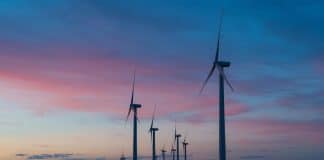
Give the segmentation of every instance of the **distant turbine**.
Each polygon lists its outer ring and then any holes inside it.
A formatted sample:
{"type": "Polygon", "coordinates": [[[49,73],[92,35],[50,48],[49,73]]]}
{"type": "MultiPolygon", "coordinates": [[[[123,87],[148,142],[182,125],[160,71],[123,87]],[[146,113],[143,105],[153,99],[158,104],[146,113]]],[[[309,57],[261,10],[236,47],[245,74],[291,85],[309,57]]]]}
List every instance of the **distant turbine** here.
{"type": "Polygon", "coordinates": [[[182,141],[184,153],[184,159],[187,160],[187,145],[190,144],[186,141],[186,137],[185,136],[183,143],[182,141]]]}
{"type": "Polygon", "coordinates": [[[162,156],[162,160],[165,160],[165,154],[167,151],[166,152],[165,147],[163,147],[162,151],[161,149],[162,156]]]}
{"type": "Polygon", "coordinates": [[[177,160],[179,160],[179,139],[181,136],[181,134],[177,134],[176,125],[175,127],[174,140],[175,142],[176,140],[177,146],[177,150],[176,148],[177,152],[177,160]]]}
{"type": "Polygon", "coordinates": [[[174,144],[172,144],[171,152],[172,156],[172,160],[175,160],[175,155],[176,149],[174,148],[174,144]]]}
{"type": "Polygon", "coordinates": [[[217,68],[219,75],[219,160],[226,160],[226,150],[225,121],[224,96],[224,80],[231,89],[233,92],[234,90],[232,86],[228,80],[224,72],[224,68],[230,66],[230,62],[222,61],[219,60],[220,39],[220,38],[222,23],[222,18],[223,14],[221,14],[221,16],[219,26],[218,36],[216,54],[212,67],[205,81],[204,82],[200,92],[201,93],[211,77],[215,70],[215,68],[217,68]]]}
{"type": "Polygon", "coordinates": [[[126,157],[124,156],[124,152],[121,156],[120,160],[126,160],[126,157]]]}
{"type": "Polygon", "coordinates": [[[151,125],[150,126],[149,131],[151,135],[152,147],[152,160],[156,160],[156,144],[155,135],[156,131],[160,130],[158,128],[154,128],[153,125],[155,117],[155,114],[156,108],[155,106],[154,111],[152,117],[151,125]]]}
{"type": "Polygon", "coordinates": [[[140,109],[142,105],[140,104],[134,104],[134,98],[135,90],[134,92],[135,84],[136,72],[134,72],[134,74],[132,86],[131,102],[130,104],[127,116],[126,121],[128,121],[131,111],[133,111],[134,115],[133,113],[133,160],[137,160],[138,156],[137,155],[137,123],[138,119],[137,114],[137,110],[139,107],[140,109]]]}

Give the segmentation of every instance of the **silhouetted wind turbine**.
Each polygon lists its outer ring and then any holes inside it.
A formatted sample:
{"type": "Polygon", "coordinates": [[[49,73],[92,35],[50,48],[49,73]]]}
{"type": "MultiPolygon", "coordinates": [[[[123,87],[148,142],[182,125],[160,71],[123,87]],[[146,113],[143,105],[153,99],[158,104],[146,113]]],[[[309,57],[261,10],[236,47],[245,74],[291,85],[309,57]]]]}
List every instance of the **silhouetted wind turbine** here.
{"type": "Polygon", "coordinates": [[[124,156],[124,152],[121,156],[120,160],[126,160],[126,157],[124,156]]]}
{"type": "Polygon", "coordinates": [[[156,142],[155,135],[156,131],[160,130],[158,128],[154,128],[153,122],[154,124],[155,114],[156,108],[155,106],[154,111],[152,117],[152,119],[149,131],[151,135],[152,147],[152,160],[156,160],[156,142]]]}
{"type": "Polygon", "coordinates": [[[177,150],[176,148],[177,152],[177,156],[176,154],[177,160],[179,160],[179,139],[181,136],[181,134],[177,134],[176,125],[175,127],[174,139],[175,137],[174,141],[175,140],[177,144],[177,150]]]}
{"type": "Polygon", "coordinates": [[[162,155],[162,160],[165,160],[165,154],[167,151],[166,152],[164,145],[161,151],[162,155]]]}
{"type": "Polygon", "coordinates": [[[226,160],[226,150],[225,121],[224,97],[224,80],[231,89],[233,92],[234,90],[232,86],[228,80],[224,72],[224,68],[230,66],[230,62],[224,61],[219,61],[220,38],[222,23],[222,18],[223,14],[221,14],[219,26],[218,36],[216,54],[212,67],[205,81],[204,82],[200,92],[201,93],[211,77],[215,70],[215,68],[217,68],[219,75],[219,160],[226,160]]]}
{"type": "Polygon", "coordinates": [[[136,72],[134,72],[133,82],[132,84],[132,88],[131,101],[128,112],[126,120],[127,121],[130,115],[130,114],[132,110],[134,114],[133,115],[133,160],[137,160],[138,156],[137,158],[137,123],[138,119],[137,114],[137,110],[139,107],[140,109],[142,105],[140,104],[134,104],[134,98],[135,90],[134,92],[135,84],[136,72]]]}
{"type": "Polygon", "coordinates": [[[172,160],[175,160],[175,155],[176,149],[174,148],[174,144],[172,144],[171,151],[172,156],[172,160]]]}
{"type": "Polygon", "coordinates": [[[185,136],[183,143],[182,141],[184,153],[184,159],[187,160],[187,145],[190,144],[186,141],[186,137],[185,136]]]}

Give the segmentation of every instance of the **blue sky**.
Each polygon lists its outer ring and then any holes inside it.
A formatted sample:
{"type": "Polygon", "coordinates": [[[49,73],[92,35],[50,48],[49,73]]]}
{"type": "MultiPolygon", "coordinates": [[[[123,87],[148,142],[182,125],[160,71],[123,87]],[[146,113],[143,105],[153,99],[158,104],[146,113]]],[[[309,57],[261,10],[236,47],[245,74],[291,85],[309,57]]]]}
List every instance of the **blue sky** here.
{"type": "Polygon", "coordinates": [[[139,114],[142,120],[140,130],[140,152],[142,156],[150,155],[150,143],[147,131],[154,104],[157,104],[158,124],[161,130],[158,142],[159,148],[171,145],[171,136],[175,119],[178,123],[179,129],[190,138],[190,154],[200,159],[217,159],[217,97],[217,75],[208,85],[203,95],[197,94],[212,62],[215,51],[220,10],[224,7],[224,25],[221,38],[221,59],[231,61],[232,65],[226,72],[235,89],[233,93],[226,87],[226,102],[229,155],[230,159],[262,159],[266,160],[279,159],[294,160],[319,159],[323,157],[322,151],[324,147],[323,140],[324,84],[323,47],[324,27],[323,1],[289,0],[272,0],[268,1],[248,0],[243,1],[231,0],[218,1],[214,0],[140,0],[136,1],[98,0],[69,1],[63,0],[52,1],[48,0],[2,0],[0,4],[0,93],[0,132],[2,141],[0,158],[10,159],[19,158],[27,159],[33,155],[60,153],[88,157],[116,158],[123,152],[130,156],[131,124],[125,125],[124,121],[129,101],[132,72],[137,67],[136,101],[144,105],[139,114]],[[25,154],[17,157],[16,154],[25,154]]]}

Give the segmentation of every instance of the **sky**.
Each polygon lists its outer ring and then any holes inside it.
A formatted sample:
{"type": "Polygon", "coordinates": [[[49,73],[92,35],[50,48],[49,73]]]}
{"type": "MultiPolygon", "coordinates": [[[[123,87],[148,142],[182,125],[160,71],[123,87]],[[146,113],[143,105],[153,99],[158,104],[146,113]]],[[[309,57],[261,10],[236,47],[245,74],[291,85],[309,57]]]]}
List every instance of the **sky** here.
{"type": "Polygon", "coordinates": [[[215,53],[220,10],[224,9],[223,28],[221,38],[221,59],[232,63],[225,71],[234,88],[234,92],[225,86],[227,150],[228,160],[296,160],[323,159],[324,141],[324,29],[323,2],[303,0],[271,0],[267,1],[251,0],[203,0],[73,0],[1,0],[0,6],[0,159],[13,160],[35,160],[39,159],[58,160],[105,160],[116,159],[123,153],[129,157],[132,152],[132,124],[125,120],[130,101],[132,76],[135,67],[137,75],[135,90],[135,102],[144,105],[139,111],[139,156],[144,157],[151,156],[149,125],[153,110],[157,105],[156,125],[160,129],[157,134],[157,148],[170,150],[173,140],[175,121],[177,122],[177,129],[189,142],[188,150],[192,159],[207,160],[218,160],[218,79],[215,74],[201,96],[199,90],[212,64],[215,53]]]}

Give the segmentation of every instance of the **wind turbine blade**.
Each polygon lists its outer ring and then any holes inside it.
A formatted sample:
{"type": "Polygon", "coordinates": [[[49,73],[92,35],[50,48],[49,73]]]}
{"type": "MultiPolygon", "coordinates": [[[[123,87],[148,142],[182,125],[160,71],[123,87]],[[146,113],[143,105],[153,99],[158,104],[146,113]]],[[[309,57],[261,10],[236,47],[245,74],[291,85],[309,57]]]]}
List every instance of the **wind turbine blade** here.
{"type": "Polygon", "coordinates": [[[223,9],[221,12],[219,25],[218,34],[217,43],[216,54],[214,63],[217,63],[219,60],[219,56],[220,42],[221,33],[222,27],[223,12],[223,9]]]}
{"type": "Polygon", "coordinates": [[[220,41],[220,33],[218,33],[218,37],[217,44],[216,53],[214,61],[214,63],[217,63],[219,60],[219,55],[220,41]]]}
{"type": "Polygon", "coordinates": [[[132,88],[131,101],[128,112],[126,120],[127,123],[128,120],[132,109],[132,105],[134,104],[134,93],[135,79],[136,71],[135,69],[134,74],[132,85],[132,88]]]}
{"type": "Polygon", "coordinates": [[[217,44],[216,53],[213,65],[206,79],[203,84],[202,89],[201,87],[200,94],[201,94],[204,88],[208,82],[208,81],[212,75],[216,67],[217,63],[219,59],[219,55],[220,41],[220,30],[219,28],[218,37],[217,44]]]}
{"type": "Polygon", "coordinates": [[[135,85],[136,71],[135,69],[133,77],[132,90],[131,100],[131,104],[134,104],[134,94],[135,90],[134,92],[135,85]]]}
{"type": "Polygon", "coordinates": [[[154,110],[152,116],[152,118],[150,128],[153,128],[153,125],[155,118],[156,105],[155,104],[154,110]]]}
{"type": "Polygon", "coordinates": [[[153,120],[155,120],[156,107],[156,104],[154,107],[153,116],[153,120]]]}
{"type": "Polygon", "coordinates": [[[234,91],[234,89],[228,79],[226,75],[221,67],[222,66],[217,65],[217,68],[219,72],[224,79],[228,86],[230,87],[231,91],[234,91]]]}
{"type": "Polygon", "coordinates": [[[150,129],[154,128],[153,127],[153,118],[151,122],[150,129]]]}
{"type": "Polygon", "coordinates": [[[234,91],[234,89],[228,79],[226,75],[224,73],[224,79],[227,84],[230,88],[233,93],[234,91]]]}
{"type": "Polygon", "coordinates": [[[176,142],[176,134],[177,136],[176,128],[176,124],[175,126],[174,138],[174,142],[176,142]]]}
{"type": "Polygon", "coordinates": [[[216,63],[213,63],[213,65],[210,71],[209,72],[209,73],[203,84],[201,89],[200,90],[200,95],[211,77],[216,67],[216,63]]]}
{"type": "Polygon", "coordinates": [[[152,129],[153,128],[154,118],[154,114],[152,117],[150,128],[152,129]]]}
{"type": "Polygon", "coordinates": [[[126,123],[128,120],[132,109],[130,105],[126,119],[126,123]]]}
{"type": "Polygon", "coordinates": [[[202,89],[201,87],[200,94],[201,94],[208,81],[212,75],[217,64],[219,60],[220,48],[220,40],[222,28],[223,16],[223,9],[221,12],[219,26],[217,38],[217,44],[216,53],[214,61],[212,68],[209,73],[206,79],[203,84],[202,89]]]}

